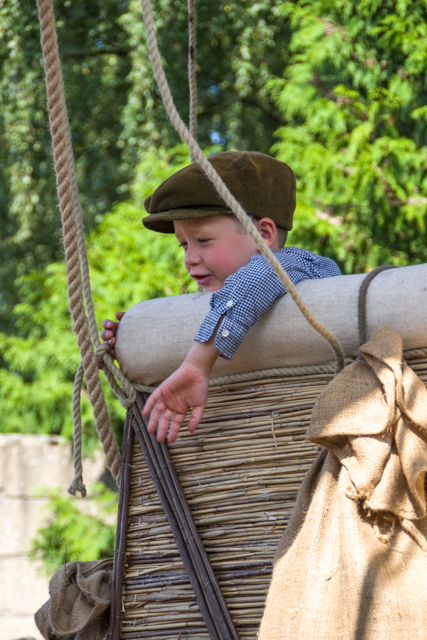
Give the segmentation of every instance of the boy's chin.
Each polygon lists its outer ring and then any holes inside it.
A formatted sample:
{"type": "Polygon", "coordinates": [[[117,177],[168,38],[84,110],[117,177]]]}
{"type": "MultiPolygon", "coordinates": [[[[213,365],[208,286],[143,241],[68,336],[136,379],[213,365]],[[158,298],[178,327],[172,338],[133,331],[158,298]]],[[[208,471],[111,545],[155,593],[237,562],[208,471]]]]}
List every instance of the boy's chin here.
{"type": "Polygon", "coordinates": [[[204,286],[203,285],[199,285],[199,288],[205,293],[210,293],[221,289],[224,285],[220,283],[217,284],[213,285],[215,284],[210,285],[208,284],[204,286]]]}

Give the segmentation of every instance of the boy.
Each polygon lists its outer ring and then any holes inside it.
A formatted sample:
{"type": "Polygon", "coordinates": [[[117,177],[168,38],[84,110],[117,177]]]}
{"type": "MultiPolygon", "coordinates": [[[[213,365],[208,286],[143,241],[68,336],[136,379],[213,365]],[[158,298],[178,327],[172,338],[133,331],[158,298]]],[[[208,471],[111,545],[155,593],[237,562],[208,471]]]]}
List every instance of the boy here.
{"type": "MultiPolygon", "coordinates": [[[[144,205],[149,215],[143,219],[144,227],[158,232],[174,233],[184,252],[184,266],[204,292],[212,292],[211,309],[195,337],[195,342],[181,366],[150,395],[144,408],[144,415],[149,416],[148,431],[153,433],[157,430],[157,441],[164,441],[169,430],[168,442],[174,442],[187,412],[192,409],[187,429],[192,433],[201,420],[207,399],[209,376],[218,355],[230,359],[250,328],[278,297],[286,293],[284,286],[237,219],[226,207],[199,166],[194,163],[176,173],[159,186],[155,192],[145,200],[144,205]]],[[[292,223],[296,202],[296,186],[293,171],[288,165],[262,153],[250,152],[223,152],[208,159],[246,211],[266,242],[287,272],[294,284],[302,280],[340,275],[340,270],[332,260],[318,256],[304,249],[283,248],[292,223]]],[[[119,323],[103,320],[101,338],[109,341],[113,356],[116,332],[119,323]]],[[[119,321],[124,314],[115,314],[119,321]]]]}

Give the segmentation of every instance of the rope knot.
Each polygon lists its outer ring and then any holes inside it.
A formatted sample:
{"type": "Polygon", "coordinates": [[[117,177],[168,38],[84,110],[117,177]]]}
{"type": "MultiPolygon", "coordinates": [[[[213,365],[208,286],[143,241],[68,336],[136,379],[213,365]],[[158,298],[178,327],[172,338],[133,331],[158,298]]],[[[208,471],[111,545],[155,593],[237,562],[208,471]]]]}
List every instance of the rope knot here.
{"type": "Polygon", "coordinates": [[[97,347],[95,351],[95,355],[99,369],[103,369],[104,367],[104,358],[105,354],[109,353],[109,349],[110,347],[108,343],[107,342],[103,342],[97,347]]]}
{"type": "Polygon", "coordinates": [[[109,344],[104,342],[97,347],[95,351],[95,354],[99,368],[103,369],[109,381],[111,387],[116,394],[118,396],[123,407],[127,409],[131,407],[136,402],[136,391],[133,385],[126,377],[120,369],[114,362],[109,352],[109,344]],[[118,385],[116,380],[120,381],[121,387],[118,385]]]}
{"type": "Polygon", "coordinates": [[[132,392],[127,396],[123,393],[124,392],[120,393],[119,398],[121,405],[126,409],[128,409],[132,407],[136,400],[136,391],[135,391],[132,386],[131,390],[132,392]]]}
{"type": "Polygon", "coordinates": [[[81,475],[76,475],[73,480],[68,489],[68,491],[71,495],[76,496],[77,493],[80,493],[82,498],[86,498],[87,492],[86,487],[83,481],[82,475],[80,474],[81,475]]]}

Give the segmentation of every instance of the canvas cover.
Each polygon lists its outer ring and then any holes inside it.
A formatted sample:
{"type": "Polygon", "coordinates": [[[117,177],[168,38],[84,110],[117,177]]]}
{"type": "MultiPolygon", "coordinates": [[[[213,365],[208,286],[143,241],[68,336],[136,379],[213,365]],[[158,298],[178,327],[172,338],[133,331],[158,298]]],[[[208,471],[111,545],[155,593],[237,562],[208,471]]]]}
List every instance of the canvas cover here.
{"type": "Polygon", "coordinates": [[[316,401],[307,439],[325,446],[303,483],[293,515],[279,546],[259,636],[260,640],[412,640],[427,637],[427,524],[424,482],[427,466],[427,391],[423,383],[402,359],[402,340],[396,332],[385,326],[360,350],[366,361],[358,361],[349,366],[334,379],[316,401]]]}
{"type": "MultiPolygon", "coordinates": [[[[197,330],[209,310],[210,293],[156,299],[138,303],[128,311],[121,322],[115,351],[122,370],[131,381],[149,385],[157,385],[180,366],[192,344],[197,330]]],[[[303,317],[290,296],[284,296],[275,302],[250,331],[230,362],[220,357],[213,368],[212,377],[283,367],[324,364],[333,360],[333,354],[327,342],[316,333],[303,317]]],[[[367,298],[368,338],[386,323],[401,335],[405,350],[427,346],[427,264],[388,270],[378,275],[370,285],[367,298]]],[[[359,289],[367,274],[362,274],[299,282],[297,288],[310,310],[339,340],[347,356],[358,354],[358,337],[357,313],[359,289]]]]}

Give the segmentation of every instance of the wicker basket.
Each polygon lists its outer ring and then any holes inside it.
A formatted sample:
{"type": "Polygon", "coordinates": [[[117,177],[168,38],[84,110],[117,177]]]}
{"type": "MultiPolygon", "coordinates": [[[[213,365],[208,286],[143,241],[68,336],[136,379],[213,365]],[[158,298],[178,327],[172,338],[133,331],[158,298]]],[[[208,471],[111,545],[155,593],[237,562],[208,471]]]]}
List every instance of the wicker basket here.
{"type": "MultiPolygon", "coordinates": [[[[262,614],[276,547],[289,518],[301,481],[317,454],[317,447],[305,441],[304,436],[315,400],[333,376],[332,372],[225,385],[211,389],[203,421],[194,436],[183,430],[177,443],[168,447],[199,532],[240,638],[255,639],[262,614]]],[[[210,638],[142,452],[137,442],[126,449],[125,472],[121,489],[120,511],[123,518],[122,539],[116,554],[118,601],[116,607],[120,617],[120,631],[113,640],[190,638],[196,640],[210,638]]],[[[427,361],[425,357],[408,362],[423,381],[427,383],[427,361]]],[[[128,443],[134,439],[128,427],[128,443]]]]}

